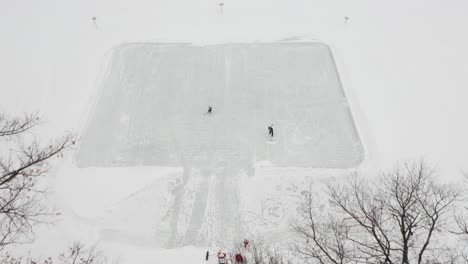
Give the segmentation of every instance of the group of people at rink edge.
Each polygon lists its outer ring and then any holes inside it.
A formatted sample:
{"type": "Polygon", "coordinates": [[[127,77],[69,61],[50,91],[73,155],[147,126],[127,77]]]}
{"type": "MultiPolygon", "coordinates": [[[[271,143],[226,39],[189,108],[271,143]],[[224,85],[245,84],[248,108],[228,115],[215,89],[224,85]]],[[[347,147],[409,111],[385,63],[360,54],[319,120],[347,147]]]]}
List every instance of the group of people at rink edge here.
{"type": "MultiPolygon", "coordinates": [[[[216,259],[217,257],[218,264],[231,264],[229,263],[236,264],[240,264],[247,263],[246,256],[245,258],[245,253],[242,252],[242,248],[238,248],[235,253],[227,253],[219,249],[216,253],[212,254],[211,255],[209,251],[206,252],[206,256],[205,260],[208,261],[210,256],[215,255],[216,259]]],[[[244,246],[244,249],[247,249],[249,242],[246,238],[243,242],[244,246]]]]}
{"type": "MultiPolygon", "coordinates": [[[[274,136],[273,124],[269,126],[268,127],[268,133],[271,137],[272,139],[274,136]]],[[[213,109],[211,105],[209,106],[208,107],[208,111],[204,114],[207,115],[211,115],[212,113],[212,111],[213,109]]]]}

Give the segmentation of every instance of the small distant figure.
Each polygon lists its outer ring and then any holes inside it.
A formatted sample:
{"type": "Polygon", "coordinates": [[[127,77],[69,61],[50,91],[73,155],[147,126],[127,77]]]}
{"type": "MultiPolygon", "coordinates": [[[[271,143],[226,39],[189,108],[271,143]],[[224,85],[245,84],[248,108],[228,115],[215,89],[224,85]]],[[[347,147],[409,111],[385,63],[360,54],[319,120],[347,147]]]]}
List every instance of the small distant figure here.
{"type": "Polygon", "coordinates": [[[272,125],[268,127],[269,134],[271,137],[275,137],[274,136],[273,123],[272,125]]]}
{"type": "Polygon", "coordinates": [[[93,16],[95,17],[92,17],[92,21],[94,26],[95,26],[96,29],[98,29],[97,21],[97,17],[93,16]]]}
{"type": "Polygon", "coordinates": [[[345,23],[346,25],[347,23],[348,22],[350,18],[347,16],[344,17],[345,23]]]}
{"type": "Polygon", "coordinates": [[[238,253],[235,255],[235,259],[236,263],[237,264],[245,263],[244,258],[242,255],[243,254],[238,253]]]}
{"type": "Polygon", "coordinates": [[[223,252],[220,249],[217,254],[218,258],[218,263],[221,264],[227,264],[227,257],[226,259],[227,254],[223,252]]]}
{"type": "Polygon", "coordinates": [[[221,2],[219,4],[220,9],[220,13],[223,14],[223,8],[224,4],[225,3],[221,2]]]}
{"type": "Polygon", "coordinates": [[[212,111],[212,107],[210,106],[209,105],[207,113],[204,114],[208,114],[211,115],[212,111]]]}

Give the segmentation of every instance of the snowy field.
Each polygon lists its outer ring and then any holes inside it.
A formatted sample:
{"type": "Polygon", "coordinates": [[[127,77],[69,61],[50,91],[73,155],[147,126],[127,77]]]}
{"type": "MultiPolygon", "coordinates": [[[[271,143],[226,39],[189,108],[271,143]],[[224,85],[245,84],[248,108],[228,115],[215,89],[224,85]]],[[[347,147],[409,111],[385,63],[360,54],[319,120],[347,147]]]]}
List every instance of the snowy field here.
{"type": "Polygon", "coordinates": [[[68,129],[77,133],[80,147],[56,163],[50,179],[50,203],[62,212],[53,226],[39,228],[36,243],[19,248],[39,255],[56,254],[72,241],[97,242],[107,254],[119,258],[120,263],[202,263],[205,250],[217,248],[234,240],[263,235],[273,242],[284,241],[304,190],[311,188],[318,193],[329,181],[339,181],[355,169],[369,175],[402,159],[423,156],[436,163],[444,180],[458,179],[462,170],[467,170],[468,145],[466,120],[468,89],[468,40],[466,34],[468,6],[464,0],[443,1],[433,0],[395,1],[373,0],[341,1],[289,0],[225,1],[222,10],[218,1],[155,0],[45,1],[0,1],[0,110],[12,113],[40,111],[45,120],[37,137],[46,140],[68,129]],[[274,123],[276,144],[270,144],[266,127],[274,123]],[[205,115],[208,105],[213,105],[213,115],[205,115]],[[295,60],[285,59],[285,52],[295,60]]]}

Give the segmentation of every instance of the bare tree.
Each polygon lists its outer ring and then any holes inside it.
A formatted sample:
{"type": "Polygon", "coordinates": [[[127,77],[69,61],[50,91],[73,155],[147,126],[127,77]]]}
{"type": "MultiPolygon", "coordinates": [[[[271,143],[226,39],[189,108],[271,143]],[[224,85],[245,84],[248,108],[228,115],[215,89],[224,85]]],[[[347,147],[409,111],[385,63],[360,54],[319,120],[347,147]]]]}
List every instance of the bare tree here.
{"type": "MultiPolygon", "coordinates": [[[[466,191],[463,193],[463,198],[456,213],[454,215],[456,225],[454,229],[453,227],[452,233],[458,236],[459,240],[459,249],[458,249],[460,257],[464,260],[465,263],[468,263],[468,220],[467,222],[468,216],[468,206],[465,205],[468,199],[466,191]]],[[[468,182],[468,172],[463,172],[465,187],[468,182]]],[[[466,190],[466,186],[465,189],[466,190]]]]}
{"type": "Polygon", "coordinates": [[[68,249],[67,251],[63,253],[56,257],[35,258],[30,256],[26,257],[16,257],[11,255],[7,253],[1,256],[0,257],[0,263],[3,264],[66,264],[101,264],[116,263],[118,261],[110,260],[103,255],[96,245],[87,246],[79,242],[74,242],[68,249]]]}
{"type": "MultiPolygon", "coordinates": [[[[453,233],[459,235],[464,239],[468,239],[468,221],[466,220],[468,213],[468,207],[464,204],[461,205],[462,209],[457,213],[456,213],[455,217],[457,228],[457,230],[454,230],[453,233]]],[[[463,172],[464,179],[464,183],[467,184],[468,182],[468,172],[464,171],[466,172],[463,172]]],[[[467,197],[466,198],[467,193],[464,193],[464,197],[463,202],[466,203],[467,197]]]]}
{"type": "Polygon", "coordinates": [[[61,156],[62,152],[74,144],[72,136],[68,134],[61,138],[56,140],[50,144],[43,146],[31,135],[32,129],[39,124],[41,118],[36,114],[26,114],[22,117],[12,117],[4,115],[0,115],[0,216],[0,251],[7,245],[26,242],[31,240],[33,234],[32,229],[34,225],[42,221],[44,217],[51,213],[43,204],[43,197],[45,190],[38,183],[39,177],[45,175],[49,170],[48,161],[55,156],[61,156]]]}
{"type": "Polygon", "coordinates": [[[378,177],[375,181],[366,180],[355,174],[343,185],[329,185],[328,190],[330,208],[323,214],[316,207],[316,203],[310,193],[301,208],[300,218],[295,225],[295,230],[300,238],[295,248],[302,256],[316,263],[383,263],[387,264],[396,263],[408,264],[413,263],[439,263],[428,252],[433,253],[443,249],[435,246],[431,247],[434,237],[440,238],[449,233],[446,229],[450,216],[450,210],[460,195],[460,191],[454,186],[435,182],[433,178],[434,171],[422,161],[417,162],[407,162],[395,169],[378,177]]]}
{"type": "Polygon", "coordinates": [[[83,244],[79,242],[74,242],[72,246],[69,248],[68,252],[64,253],[59,256],[59,263],[64,264],[105,264],[110,262],[102,253],[97,247],[98,246],[94,245],[87,247],[83,244]]]}

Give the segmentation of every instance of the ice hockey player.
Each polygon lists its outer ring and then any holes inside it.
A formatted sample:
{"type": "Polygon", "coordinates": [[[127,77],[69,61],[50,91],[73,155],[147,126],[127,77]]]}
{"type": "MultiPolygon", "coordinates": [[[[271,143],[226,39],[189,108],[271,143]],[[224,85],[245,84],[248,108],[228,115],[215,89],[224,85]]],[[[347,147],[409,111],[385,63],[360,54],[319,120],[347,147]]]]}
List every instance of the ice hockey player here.
{"type": "Polygon", "coordinates": [[[272,138],[274,136],[273,125],[272,123],[272,125],[268,127],[269,134],[272,138]]]}
{"type": "Polygon", "coordinates": [[[209,105],[208,110],[206,114],[211,114],[212,112],[212,107],[210,106],[209,105]]]}

